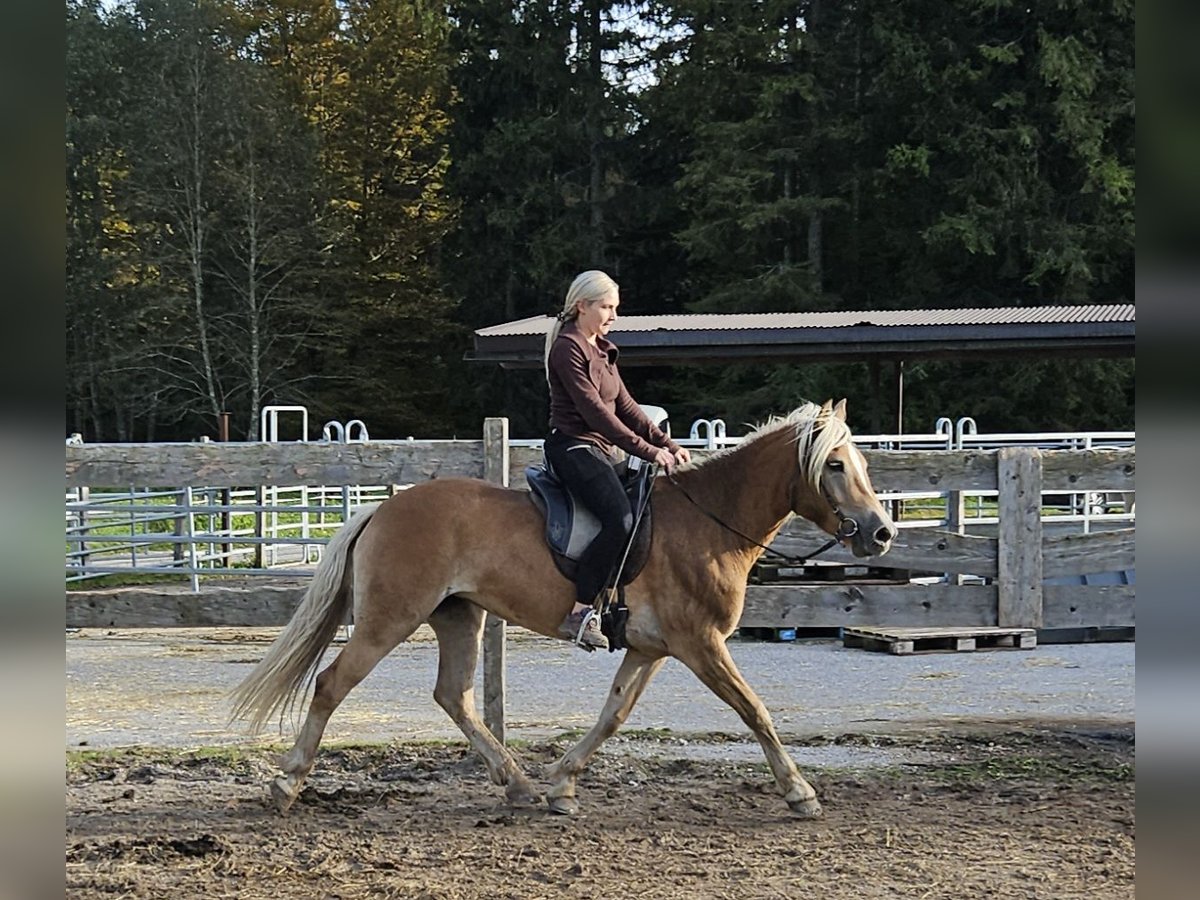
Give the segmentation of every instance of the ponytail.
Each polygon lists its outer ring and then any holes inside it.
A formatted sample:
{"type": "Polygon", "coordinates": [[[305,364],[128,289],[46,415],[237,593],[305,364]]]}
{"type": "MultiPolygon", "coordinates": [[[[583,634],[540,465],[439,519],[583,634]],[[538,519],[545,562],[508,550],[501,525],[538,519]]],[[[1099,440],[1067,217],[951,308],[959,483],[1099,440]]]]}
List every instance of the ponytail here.
{"type": "Polygon", "coordinates": [[[549,358],[552,346],[560,333],[566,320],[564,313],[561,312],[554,316],[546,335],[544,346],[543,361],[546,379],[548,384],[550,379],[549,372],[549,358]]]}

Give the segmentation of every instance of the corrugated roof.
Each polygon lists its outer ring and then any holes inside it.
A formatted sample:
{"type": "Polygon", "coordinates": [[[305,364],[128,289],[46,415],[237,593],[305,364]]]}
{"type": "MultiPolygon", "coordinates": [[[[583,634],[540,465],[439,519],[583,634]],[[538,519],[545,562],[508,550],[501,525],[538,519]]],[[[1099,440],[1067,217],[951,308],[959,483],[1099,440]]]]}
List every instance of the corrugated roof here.
{"type": "MultiPolygon", "coordinates": [[[[785,313],[634,315],[620,316],[612,330],[613,334],[660,331],[682,332],[705,331],[824,329],[859,327],[936,327],[1098,323],[1132,323],[1136,320],[1134,304],[1064,305],[1033,307],[994,307],[984,308],[807,312],[785,313]]],[[[541,315],[480,329],[474,333],[480,338],[545,334],[553,317],[541,315]]]]}
{"type": "MultiPolygon", "coordinates": [[[[832,362],[950,358],[1037,358],[1075,356],[1133,356],[1135,345],[1135,307],[1131,304],[781,313],[652,315],[619,317],[612,330],[624,365],[711,364],[758,361],[832,362]]],[[[516,368],[542,366],[543,337],[553,319],[549,316],[536,316],[477,330],[465,359],[516,368]]]]}

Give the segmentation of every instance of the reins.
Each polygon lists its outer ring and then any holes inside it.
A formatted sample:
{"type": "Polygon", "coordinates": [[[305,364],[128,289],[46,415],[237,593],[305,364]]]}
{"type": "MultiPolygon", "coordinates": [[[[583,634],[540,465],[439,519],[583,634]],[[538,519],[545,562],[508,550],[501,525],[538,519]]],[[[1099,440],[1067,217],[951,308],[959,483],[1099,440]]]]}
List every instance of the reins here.
{"type": "Polygon", "coordinates": [[[823,495],[838,518],[839,522],[837,533],[817,550],[804,556],[795,556],[779,553],[730,525],[719,517],[699,504],[681,483],[677,480],[673,471],[668,471],[667,477],[696,508],[721,527],[765,551],[771,561],[794,566],[803,566],[810,560],[824,553],[847,538],[851,537],[858,532],[858,522],[852,518],[845,516],[834,501],[822,490],[823,495]]]}

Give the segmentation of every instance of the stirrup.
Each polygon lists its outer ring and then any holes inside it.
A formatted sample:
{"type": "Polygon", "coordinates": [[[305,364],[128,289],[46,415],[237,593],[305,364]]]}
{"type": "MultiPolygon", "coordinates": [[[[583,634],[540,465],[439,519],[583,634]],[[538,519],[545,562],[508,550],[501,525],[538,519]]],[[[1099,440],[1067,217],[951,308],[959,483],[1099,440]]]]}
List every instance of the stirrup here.
{"type": "Polygon", "coordinates": [[[595,650],[596,647],[583,641],[583,636],[589,624],[593,618],[597,618],[597,613],[594,607],[584,612],[581,618],[580,626],[573,641],[575,645],[584,649],[590,652],[595,650]]]}

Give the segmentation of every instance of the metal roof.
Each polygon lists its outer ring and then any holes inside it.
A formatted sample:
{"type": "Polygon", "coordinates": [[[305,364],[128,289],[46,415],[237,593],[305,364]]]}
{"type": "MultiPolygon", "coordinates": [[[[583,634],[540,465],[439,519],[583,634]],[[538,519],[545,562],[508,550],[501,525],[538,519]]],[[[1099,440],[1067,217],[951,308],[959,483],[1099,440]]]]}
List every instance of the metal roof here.
{"type": "MultiPolygon", "coordinates": [[[[1136,308],[1131,304],[904,310],[836,311],[793,313],[700,314],[620,316],[609,335],[621,349],[622,365],[730,363],[737,361],[858,361],[876,359],[946,358],[967,354],[979,358],[1062,355],[1073,356],[1133,356],[1136,308]]],[[[468,360],[518,368],[541,366],[543,341],[552,316],[535,316],[477,330],[468,360]]]]}

